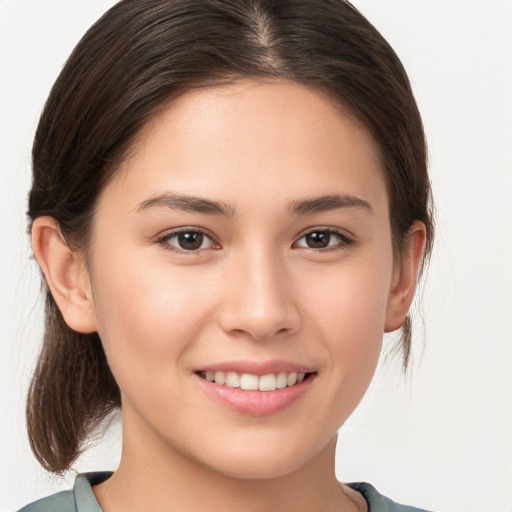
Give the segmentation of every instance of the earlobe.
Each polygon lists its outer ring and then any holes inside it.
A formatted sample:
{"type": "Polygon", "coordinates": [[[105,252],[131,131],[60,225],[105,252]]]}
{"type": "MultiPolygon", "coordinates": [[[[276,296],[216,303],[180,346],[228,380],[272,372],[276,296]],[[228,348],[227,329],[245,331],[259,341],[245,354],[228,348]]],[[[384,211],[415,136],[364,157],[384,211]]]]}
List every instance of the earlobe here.
{"type": "Polygon", "coordinates": [[[388,301],[385,328],[385,332],[391,332],[401,327],[405,320],[413,299],[417,280],[424,252],[426,237],[426,229],[424,224],[419,221],[415,221],[412,225],[406,237],[403,256],[400,262],[397,262],[390,295],[388,301]]]}
{"type": "Polygon", "coordinates": [[[77,332],[88,333],[96,331],[96,318],[89,277],[82,254],[70,250],[61,234],[57,221],[51,217],[40,217],[34,220],[32,228],[32,245],[34,253],[44,275],[52,295],[69,327],[77,332]]]}

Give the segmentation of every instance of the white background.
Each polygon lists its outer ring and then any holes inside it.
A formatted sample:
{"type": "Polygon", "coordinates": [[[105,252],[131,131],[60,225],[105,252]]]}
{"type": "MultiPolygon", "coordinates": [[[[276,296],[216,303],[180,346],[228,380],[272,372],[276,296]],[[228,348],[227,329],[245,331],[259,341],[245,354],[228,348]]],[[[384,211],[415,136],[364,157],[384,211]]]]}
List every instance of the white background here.
{"type": "MultiPolygon", "coordinates": [[[[397,501],[445,512],[512,512],[512,30],[512,0],[354,0],[355,5],[375,24],[396,50],[409,73],[422,111],[430,148],[432,179],[437,206],[437,242],[424,291],[411,376],[403,377],[397,362],[384,361],[364,402],[341,431],[338,458],[338,476],[345,481],[366,480],[397,501]],[[426,335],[422,336],[422,317],[426,335]]],[[[24,394],[41,335],[41,305],[38,276],[25,233],[26,196],[30,182],[30,147],[38,116],[51,86],[70,51],[87,28],[113,2],[109,0],[0,0],[0,293],[1,387],[0,512],[12,511],[31,500],[70,485],[72,474],[64,482],[41,471],[30,454],[24,426],[24,394]]],[[[79,471],[114,468],[119,456],[119,428],[114,428],[105,442],[79,462],[79,471]]]]}

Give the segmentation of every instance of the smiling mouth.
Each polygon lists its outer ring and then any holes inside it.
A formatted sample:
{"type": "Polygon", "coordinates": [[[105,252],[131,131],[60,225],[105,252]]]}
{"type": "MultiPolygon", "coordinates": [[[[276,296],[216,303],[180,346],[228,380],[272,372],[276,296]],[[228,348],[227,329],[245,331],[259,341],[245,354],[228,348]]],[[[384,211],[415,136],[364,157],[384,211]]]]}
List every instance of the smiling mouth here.
{"type": "Polygon", "coordinates": [[[271,373],[259,376],[254,374],[244,373],[238,373],[234,371],[201,371],[196,374],[209,382],[221,386],[225,386],[250,391],[261,391],[268,392],[295,386],[301,383],[305,380],[316,374],[316,372],[301,373],[297,372],[287,372],[271,373]]]}

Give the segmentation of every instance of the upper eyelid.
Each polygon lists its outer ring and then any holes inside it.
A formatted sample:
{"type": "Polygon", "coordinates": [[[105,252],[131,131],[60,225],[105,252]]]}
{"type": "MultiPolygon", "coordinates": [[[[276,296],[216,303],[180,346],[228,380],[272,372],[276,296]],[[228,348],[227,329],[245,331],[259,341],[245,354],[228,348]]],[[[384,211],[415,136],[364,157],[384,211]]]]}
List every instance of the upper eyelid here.
{"type": "Polygon", "coordinates": [[[199,227],[195,226],[183,226],[185,227],[173,228],[169,229],[161,232],[157,237],[159,239],[169,238],[175,235],[178,235],[182,233],[193,232],[198,232],[209,237],[216,243],[218,243],[216,236],[210,231],[204,228],[199,227]]]}
{"type": "Polygon", "coordinates": [[[345,238],[353,240],[357,237],[345,229],[340,228],[331,226],[316,226],[314,227],[308,228],[302,231],[297,235],[296,240],[298,240],[307,235],[311,233],[317,232],[327,232],[333,234],[337,234],[345,238]]]}

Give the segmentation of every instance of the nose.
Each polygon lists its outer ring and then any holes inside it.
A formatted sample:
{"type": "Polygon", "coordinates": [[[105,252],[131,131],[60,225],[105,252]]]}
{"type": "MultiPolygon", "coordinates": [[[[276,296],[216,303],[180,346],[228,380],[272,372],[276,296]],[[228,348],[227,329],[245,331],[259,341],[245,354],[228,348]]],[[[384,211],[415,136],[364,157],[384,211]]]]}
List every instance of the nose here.
{"type": "Polygon", "coordinates": [[[224,300],[220,315],[221,328],[226,332],[232,334],[245,335],[255,340],[269,339],[273,337],[293,334],[300,329],[301,321],[301,316],[294,300],[291,281],[286,270],[286,265],[276,256],[264,251],[246,256],[240,255],[237,262],[231,264],[224,289],[224,300]]]}

